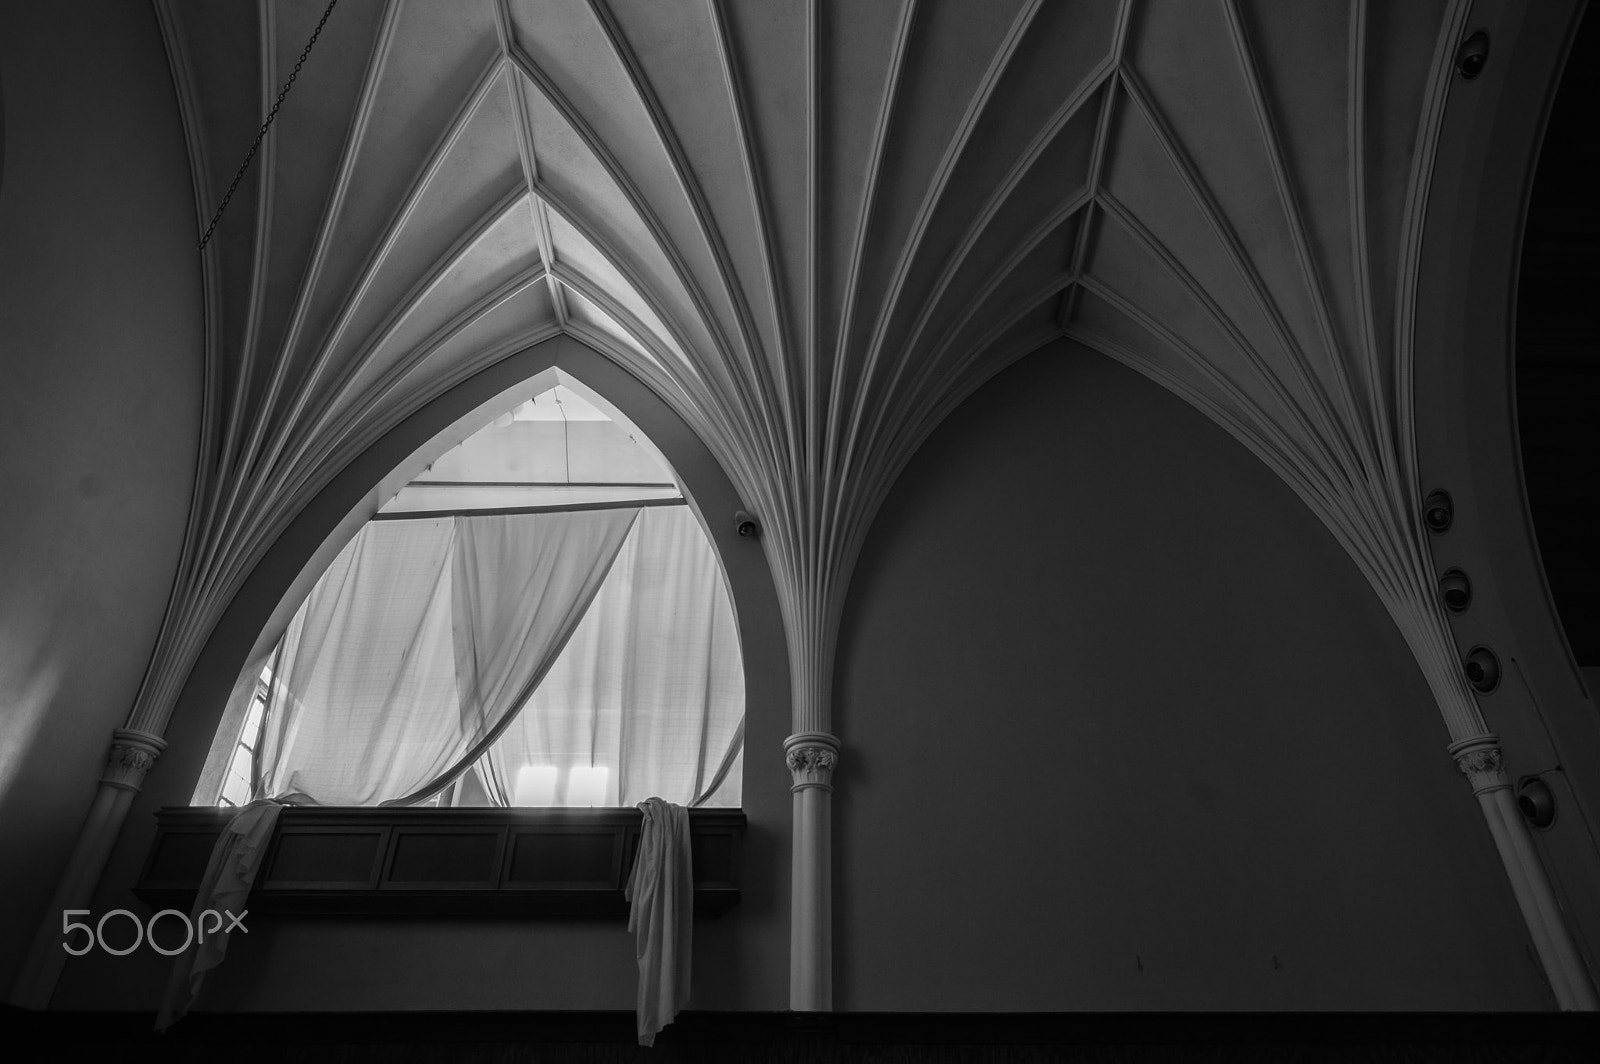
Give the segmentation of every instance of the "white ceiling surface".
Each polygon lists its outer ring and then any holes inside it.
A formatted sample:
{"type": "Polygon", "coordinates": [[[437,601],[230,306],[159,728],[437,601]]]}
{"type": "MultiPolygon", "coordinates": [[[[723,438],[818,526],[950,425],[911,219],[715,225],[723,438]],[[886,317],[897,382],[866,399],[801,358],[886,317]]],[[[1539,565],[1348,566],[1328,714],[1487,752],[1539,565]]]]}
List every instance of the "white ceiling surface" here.
{"type": "MultiPolygon", "coordinates": [[[[761,520],[787,618],[801,721],[825,731],[833,629],[856,548],[895,474],[939,418],[998,368],[1064,334],[1138,368],[1201,407],[1270,462],[1335,530],[1395,613],[1444,701],[1465,698],[1418,544],[1410,456],[1406,302],[1431,144],[1465,4],[1158,0],[875,2],[675,0],[346,1],[335,10],[207,251],[214,384],[200,508],[179,594],[146,702],[172,697],[206,629],[273,534],[345,460],[418,405],[505,354],[562,331],[588,342],[648,382],[703,436],[761,520]]],[[[198,173],[197,214],[207,220],[323,10],[322,0],[278,0],[255,9],[200,0],[159,0],[198,173]]]]}

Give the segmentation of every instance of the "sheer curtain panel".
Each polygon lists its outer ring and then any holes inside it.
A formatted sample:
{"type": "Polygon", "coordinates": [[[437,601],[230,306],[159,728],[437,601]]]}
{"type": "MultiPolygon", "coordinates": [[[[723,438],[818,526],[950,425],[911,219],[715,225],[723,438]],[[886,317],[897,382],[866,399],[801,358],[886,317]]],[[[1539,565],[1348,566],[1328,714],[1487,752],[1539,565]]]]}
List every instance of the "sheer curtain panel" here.
{"type": "Polygon", "coordinates": [[[478,767],[486,793],[493,804],[586,804],[628,807],[653,796],[683,805],[739,806],[741,776],[735,771],[743,739],[744,679],[735,620],[717,557],[695,515],[686,506],[644,509],[598,594],[561,655],[478,767]],[[526,782],[532,774],[543,786],[530,800],[526,782]]]}
{"type": "Polygon", "coordinates": [[[325,805],[405,804],[425,798],[470,764],[512,716],[559,655],[601,586],[640,511],[631,508],[573,513],[478,516],[369,523],[335,560],[290,624],[261,745],[259,796],[299,795],[325,805]]]}

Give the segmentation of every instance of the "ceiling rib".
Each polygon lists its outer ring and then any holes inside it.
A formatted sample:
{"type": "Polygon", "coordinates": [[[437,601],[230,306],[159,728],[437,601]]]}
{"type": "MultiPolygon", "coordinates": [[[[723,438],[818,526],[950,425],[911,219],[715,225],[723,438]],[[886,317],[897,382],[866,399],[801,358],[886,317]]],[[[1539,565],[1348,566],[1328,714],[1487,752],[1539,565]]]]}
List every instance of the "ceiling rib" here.
{"type": "MultiPolygon", "coordinates": [[[[1101,90],[1115,70],[1115,60],[1109,57],[1073,90],[997,185],[982,209],[977,213],[922,302],[905,344],[907,351],[917,350],[923,333],[953,282],[1012,194],[1048,147],[1095,92],[1101,90]]],[[[1061,209],[1048,213],[1023,241],[1028,251],[1065,220],[1061,209]]],[[[1092,191],[1099,183],[1091,161],[1090,174],[1083,187],[1069,199],[1067,214],[1092,205],[1092,191]]],[[[1081,273],[1081,262],[1075,258],[1070,267],[1071,274],[1081,273]]],[[[1088,226],[1080,224],[1079,243],[1088,226]]],[[[1097,145],[1105,130],[1097,129],[1097,145]]]]}
{"type": "MultiPolygon", "coordinates": [[[[1254,374],[1289,417],[1290,427],[1328,465],[1335,464],[1334,455],[1328,450],[1326,438],[1315,430],[1310,418],[1294,394],[1212,296],[1168,247],[1130,210],[1108,191],[1102,191],[1098,199],[1104,217],[1115,222],[1181,286],[1185,292],[1229,341],[1237,353],[1244,357],[1254,374]]],[[[1192,360],[1209,364],[1203,353],[1193,350],[1192,360]]],[[[1265,412],[1256,407],[1262,417],[1274,420],[1265,412]]]]}
{"type": "MultiPolygon", "coordinates": [[[[649,119],[656,142],[670,163],[675,183],[688,204],[700,238],[714,264],[718,282],[734,314],[741,344],[729,343],[728,353],[741,360],[746,376],[732,375],[742,401],[750,407],[749,416],[760,421],[764,438],[775,436],[773,408],[785,413],[790,406],[782,374],[762,360],[769,347],[763,343],[755,315],[733,263],[728,244],[685,149],[618,20],[604,0],[589,0],[589,7],[612,52],[629,77],[629,83],[649,119]]],[[[774,336],[782,337],[781,319],[772,303],[774,336]]],[[[708,0],[709,13],[714,22],[720,16],[714,0],[708,0]]]]}
{"type": "MultiPolygon", "coordinates": [[[[1393,569],[1380,550],[1376,551],[1345,505],[1351,494],[1349,484],[1330,478],[1331,463],[1314,453],[1321,441],[1302,432],[1288,433],[1233,381],[1174,331],[1121,294],[1090,276],[1079,283],[1169,347],[1188,366],[1235,405],[1236,413],[1245,415],[1243,422],[1237,414],[1222,422],[1234,432],[1241,423],[1254,426],[1241,437],[1308,503],[1385,594],[1393,569]]],[[[1167,372],[1161,378],[1191,402],[1206,394],[1182,378],[1167,372]]],[[[1073,326],[1072,333],[1097,346],[1108,343],[1105,338],[1073,326]]],[[[1220,408],[1213,398],[1198,404],[1209,411],[1220,408]]],[[[1142,366],[1142,359],[1128,362],[1136,368],[1142,366]]],[[[1102,196],[1103,204],[1115,202],[1102,196]]]]}
{"type": "MultiPolygon", "coordinates": [[[[993,374],[1058,337],[1054,322],[1019,338],[1005,349],[993,348],[1004,332],[996,329],[982,339],[981,343],[991,345],[981,353],[989,357],[988,372],[957,374],[953,388],[928,406],[920,408],[906,403],[908,414],[883,446],[882,459],[867,469],[848,496],[849,505],[842,511],[840,542],[858,545],[862,542],[879,507],[901,472],[914,456],[919,446],[958,405],[986,382],[993,374]]],[[[1018,318],[1027,316],[1025,309],[1018,318]]],[[[982,356],[973,353],[974,360],[982,356]]]]}
{"type": "Polygon", "coordinates": [[[294,408],[295,415],[320,383],[332,353],[338,349],[356,311],[399,241],[401,235],[480,106],[487,98],[501,72],[498,61],[485,66],[417,169],[407,189],[348,290],[344,294],[330,325],[315,347],[315,354],[294,408]]]}
{"type": "Polygon", "coordinates": [[[949,181],[973,134],[982,124],[982,118],[1005,71],[1044,0],[1026,0],[1014,19],[979,83],[935,169],[894,267],[868,343],[862,376],[863,390],[874,375],[883,349],[893,309],[897,307],[912,264],[916,258],[936,210],[943,198],[949,181]]]}
{"type": "MultiPolygon", "coordinates": [[[[1034,311],[1076,281],[1078,275],[1070,270],[1064,270],[1059,273],[1043,278],[995,322],[976,342],[972,344],[947,367],[942,378],[934,378],[935,387],[929,390],[930,400],[947,393],[980,361],[986,359],[992,347],[1034,311]]],[[[979,304],[975,297],[970,310],[964,313],[962,324],[950,331],[953,338],[975,317],[979,304]]],[[[916,408],[918,393],[911,393],[907,407],[916,408]]],[[[999,284],[992,281],[989,289],[991,293],[999,284]]],[[[938,360],[930,360],[930,364],[939,366],[938,360]]],[[[1048,328],[1054,332],[1054,322],[1048,328]]]]}
{"type": "MultiPolygon", "coordinates": [[[[246,320],[240,343],[240,364],[236,371],[234,404],[223,439],[223,469],[255,464],[266,433],[265,418],[250,418],[249,383],[253,375],[262,299],[269,257],[272,200],[271,190],[277,146],[274,138],[267,137],[258,150],[259,165],[255,167],[256,199],[246,320]]],[[[262,113],[271,105],[275,72],[275,11],[267,4],[259,11],[258,79],[261,95],[257,105],[262,113]]],[[[213,510],[212,520],[225,521],[243,492],[248,496],[244,477],[223,478],[224,505],[213,510]]],[[[275,396],[281,366],[273,365],[268,387],[268,401],[275,396]]],[[[214,554],[205,558],[207,566],[214,560],[214,554]]]]}
{"type": "Polygon", "coordinates": [[[886,71],[884,92],[879,101],[859,210],[852,238],[835,349],[836,364],[832,377],[825,458],[827,466],[834,465],[846,410],[854,408],[854,402],[847,403],[844,388],[848,376],[845,355],[854,325],[867,240],[876,212],[887,141],[898,109],[909,45],[919,8],[917,0],[903,0],[886,71]]]}
{"type": "Polygon", "coordinates": [[[506,77],[506,87],[511,108],[519,157],[522,165],[530,210],[536,233],[541,263],[544,267],[555,317],[558,324],[564,326],[567,320],[567,310],[562,290],[553,270],[555,257],[546,205],[532,193],[538,179],[538,166],[521,81],[516,77],[509,60],[512,33],[509,10],[509,0],[494,0],[494,21],[506,77]]]}
{"type": "MultiPolygon", "coordinates": [[[[520,187],[510,187],[473,222],[388,311],[362,343],[334,368],[332,379],[313,388],[309,375],[296,394],[295,413],[309,423],[307,430],[296,434],[299,443],[292,447],[288,432],[278,435],[269,457],[269,465],[275,467],[287,446],[289,468],[293,468],[314,445],[321,427],[329,417],[336,416],[353,383],[363,372],[372,356],[429,291],[466,253],[485,233],[514,210],[522,195],[520,187]]],[[[320,354],[319,362],[328,363],[338,344],[332,344],[320,354]]],[[[351,315],[359,304],[352,304],[349,309],[351,315]]]]}
{"type": "Polygon", "coordinates": [[[681,369],[684,365],[681,356],[670,350],[654,332],[618,298],[575,266],[567,263],[558,263],[557,270],[559,280],[600,309],[617,324],[632,341],[658,362],[663,371],[669,366],[681,369]]]}
{"type": "MultiPolygon", "coordinates": [[[[716,423],[718,442],[737,439],[748,432],[737,419],[743,408],[728,409],[718,402],[705,406],[707,400],[725,399],[726,393],[719,393],[703,357],[696,358],[702,347],[694,343],[674,312],[658,296],[654,288],[644,281],[630,254],[613,244],[608,236],[592,226],[585,212],[565,200],[541,181],[534,193],[597,250],[668,329],[670,338],[678,345],[692,372],[686,377],[681,375],[674,380],[674,390],[686,394],[697,393],[696,404],[735,415],[736,420],[730,422],[720,415],[716,423]]],[[[716,366],[725,374],[729,372],[719,361],[716,366]]]]}
{"type": "MultiPolygon", "coordinates": [[[[1097,197],[1103,183],[1111,129],[1117,104],[1117,92],[1131,28],[1132,14],[1132,0],[1120,0],[1115,20],[1100,111],[1092,144],[1087,185],[1097,197]]],[[[1095,198],[1088,206],[1077,233],[1071,262],[1074,272],[1081,276],[1086,268],[1098,204],[1095,198]]],[[[1077,298],[1077,287],[1073,286],[1065,292],[1058,309],[1058,326],[1064,330],[1072,318],[1077,298]]]]}
{"type": "MultiPolygon", "coordinates": [[[[291,469],[310,470],[320,467],[335,447],[365,419],[384,406],[397,387],[446,344],[526,290],[547,283],[543,264],[535,264],[502,282],[459,311],[416,345],[406,356],[382,370],[377,378],[350,403],[331,412],[327,429],[303,451],[296,454],[291,469]]],[[[549,335],[559,334],[560,327],[552,323],[533,323],[531,336],[548,330],[549,335]]]]}
{"type": "MultiPolygon", "coordinates": [[[[819,321],[818,274],[820,267],[818,220],[820,205],[819,175],[821,166],[820,117],[819,23],[818,0],[807,0],[805,19],[804,61],[805,79],[805,187],[802,310],[797,325],[804,330],[803,343],[805,374],[805,465],[808,470],[807,485],[815,484],[826,476],[821,467],[823,430],[821,359],[818,348],[819,321]]],[[[829,529],[825,516],[820,523],[824,537],[829,529]]],[[[826,512],[829,496],[825,495],[819,504],[826,512]]],[[[830,357],[830,379],[836,364],[830,357]]]]}
{"type": "MultiPolygon", "coordinates": [[[[1287,354],[1286,365],[1307,399],[1305,412],[1318,435],[1341,451],[1329,451],[1330,460],[1337,461],[1351,453],[1348,435],[1328,406],[1325,393],[1307,362],[1304,353],[1246,248],[1176,133],[1136,71],[1124,67],[1121,77],[1129,96],[1210,229],[1226,253],[1236,273],[1244,282],[1257,309],[1264,317],[1282,351],[1287,354]]],[[[1263,376],[1278,377],[1257,352],[1246,342],[1263,376]]],[[[1301,409],[1297,402],[1291,409],[1301,409]]]]}
{"type": "MultiPolygon", "coordinates": [[[[1252,412],[1252,401],[1240,393],[1234,384],[1208,364],[1194,366],[1215,392],[1196,386],[1151,353],[1128,347],[1075,321],[1069,325],[1068,336],[1142,374],[1191,403],[1229,432],[1263,461],[1313,509],[1320,513],[1329,507],[1330,501],[1304,473],[1306,460],[1257,413],[1252,412]]],[[[1139,308],[1087,275],[1080,283],[1085,291],[1109,304],[1145,328],[1146,317],[1139,308]]],[[[1184,346],[1158,326],[1152,335],[1177,351],[1184,346]]]]}
{"type": "MultiPolygon", "coordinates": [[[[245,323],[241,341],[241,364],[235,380],[240,411],[248,407],[249,386],[259,343],[263,297],[271,255],[272,221],[276,172],[277,138],[265,137],[259,146],[255,171],[256,202],[249,293],[245,323]]],[[[264,114],[272,105],[276,75],[277,10],[272,4],[262,5],[260,14],[261,26],[259,53],[261,98],[260,106],[264,114]]],[[[256,440],[252,437],[252,444],[246,453],[246,460],[255,449],[256,440]]]]}
{"type": "MultiPolygon", "coordinates": [[[[1204,389],[1164,366],[1152,356],[1132,349],[1074,321],[1069,327],[1069,335],[1099,350],[1116,353],[1116,357],[1137,369],[1144,366],[1160,367],[1162,381],[1187,400],[1202,402],[1208,410],[1228,411],[1225,423],[1231,428],[1249,426],[1246,436],[1289,482],[1304,485],[1316,484],[1314,460],[1301,449],[1302,439],[1286,434],[1243,388],[1195,350],[1184,339],[1116,289],[1089,274],[1081,277],[1078,285],[1132,322],[1173,353],[1177,362],[1193,371],[1211,390],[1204,389]]],[[[1318,493],[1319,506],[1328,504],[1327,496],[1318,493]]]]}
{"type": "Polygon", "coordinates": [[[674,361],[681,362],[691,371],[695,385],[704,386],[703,364],[694,359],[691,352],[697,349],[688,330],[667,304],[657,296],[629,255],[611,241],[609,237],[591,225],[586,213],[563,198],[558,192],[539,181],[533,192],[557,217],[590,243],[612,268],[616,270],[642,302],[659,318],[667,332],[666,338],[676,345],[683,354],[674,356],[674,361]]]}
{"type": "Polygon", "coordinates": [[[347,126],[334,179],[317,230],[309,263],[302,274],[279,354],[280,363],[286,363],[298,349],[313,295],[318,290],[329,253],[336,243],[337,226],[352,184],[358,157],[380,94],[378,90],[395,38],[400,4],[388,0],[365,68],[354,114],[347,126]]]}
{"type": "MultiPolygon", "coordinates": [[[[748,110],[721,0],[706,0],[713,30],[712,37],[733,122],[735,146],[745,189],[755,221],[755,233],[762,263],[762,275],[772,316],[773,343],[762,352],[766,356],[760,369],[751,368],[757,380],[769,379],[776,388],[784,430],[782,454],[792,477],[799,477],[795,398],[804,389],[794,378],[806,372],[790,354],[789,316],[777,275],[769,199],[749,127],[748,110]]],[[[739,287],[726,253],[717,255],[717,265],[730,289],[739,287]]],[[[694,198],[695,213],[706,226],[715,224],[703,196],[694,198]]],[[[759,333],[752,328],[751,343],[760,344],[759,333]]],[[[775,427],[769,419],[767,434],[772,436],[775,427]]]]}
{"type": "Polygon", "coordinates": [[[336,407],[342,403],[354,381],[363,372],[374,355],[383,349],[405,322],[439,287],[445,278],[470,258],[472,253],[483,238],[512,216],[528,198],[525,187],[520,183],[508,182],[500,196],[467,225],[447,249],[437,256],[377,323],[367,333],[366,337],[342,363],[339,375],[333,379],[330,386],[319,390],[325,409],[336,407]]]}
{"type": "MultiPolygon", "coordinates": [[[[1013,19],[984,72],[933,173],[892,270],[862,356],[856,396],[844,442],[842,468],[853,468],[857,455],[868,456],[871,449],[857,444],[864,434],[879,438],[887,427],[879,423],[864,429],[870,414],[881,423],[882,412],[868,410],[867,403],[884,354],[889,327],[911,269],[950,180],[1005,71],[1042,4],[1042,0],[1027,0],[1013,19]]],[[[895,364],[889,368],[889,383],[884,395],[893,396],[909,351],[901,350],[895,364]]]]}
{"type": "MultiPolygon", "coordinates": [[[[1434,41],[1432,58],[1419,111],[1415,145],[1406,186],[1394,280],[1393,347],[1390,367],[1393,404],[1390,413],[1395,429],[1394,444],[1402,459],[1394,466],[1403,502],[1412,527],[1419,527],[1421,494],[1414,480],[1417,465],[1412,388],[1413,351],[1412,304],[1417,287],[1416,273],[1421,263],[1422,216],[1426,206],[1438,141],[1436,135],[1453,78],[1452,57],[1473,5],[1466,0],[1451,0],[1434,41]]],[[[1414,572],[1428,574],[1430,562],[1423,555],[1423,544],[1409,543],[1414,553],[1414,572]]],[[[1467,704],[1457,708],[1476,712],[1472,697],[1458,677],[1456,686],[1467,704]]]]}
{"type": "MultiPolygon", "coordinates": [[[[1380,363],[1380,348],[1373,301],[1373,286],[1367,239],[1366,168],[1366,103],[1367,5],[1365,0],[1354,0],[1350,6],[1350,37],[1346,70],[1347,86],[1346,111],[1351,255],[1354,272],[1353,291],[1359,324],[1361,366],[1366,387],[1362,390],[1383,481],[1398,488],[1405,482],[1397,465],[1392,423],[1384,411],[1388,385],[1380,363]]],[[[1391,503],[1404,512],[1405,502],[1397,496],[1391,503]]]]}
{"type": "MultiPolygon", "coordinates": [[[[685,353],[695,359],[700,386],[722,391],[721,399],[726,403],[729,388],[737,389],[725,364],[713,355],[724,356],[733,349],[720,320],[712,310],[710,301],[661,221],[637,185],[588,122],[553,81],[513,39],[510,43],[510,57],[517,70],[537,88],[570,126],[602,166],[648,231],[657,248],[668,260],[680,285],[684,288],[717,350],[709,355],[699,355],[698,345],[684,345],[685,353]]],[[[578,213],[558,207],[557,212],[577,226],[578,213]]],[[[649,287],[635,284],[641,295],[648,296],[649,287]]],[[[742,404],[736,404],[744,417],[749,414],[742,404]]],[[[541,197],[556,205],[551,197],[541,192],[541,197]]],[[[590,237],[597,247],[603,246],[590,237]]]]}
{"type": "Polygon", "coordinates": [[[1332,312],[1322,274],[1312,253],[1300,199],[1296,192],[1272,110],[1262,85],[1258,60],[1235,0],[1222,0],[1226,21],[1272,174],[1275,191],[1288,225],[1291,241],[1334,378],[1336,400],[1343,409],[1343,421],[1350,429],[1352,453],[1361,466],[1371,466],[1372,458],[1366,422],[1357,407],[1340,343],[1332,324],[1332,312]]]}
{"type": "MultiPolygon", "coordinates": [[[[1044,218],[1024,242],[1020,243],[967,301],[958,316],[949,323],[931,351],[918,360],[909,382],[902,391],[900,387],[900,375],[911,364],[907,358],[896,363],[888,387],[902,397],[903,405],[914,410],[925,394],[940,395],[943,389],[953,386],[971,364],[984,355],[986,346],[1004,335],[1005,329],[971,347],[955,372],[939,373],[954,344],[998,289],[1009,280],[1026,257],[1073,215],[1083,210],[1090,200],[1087,189],[1080,189],[1078,193],[1044,218]]],[[[851,442],[868,453],[880,444],[885,428],[881,423],[870,426],[860,440],[851,442]]],[[[1080,274],[1070,268],[1049,278],[1045,283],[1059,293],[1074,283],[1080,274]]],[[[908,342],[907,351],[915,351],[916,347],[908,342]]]]}

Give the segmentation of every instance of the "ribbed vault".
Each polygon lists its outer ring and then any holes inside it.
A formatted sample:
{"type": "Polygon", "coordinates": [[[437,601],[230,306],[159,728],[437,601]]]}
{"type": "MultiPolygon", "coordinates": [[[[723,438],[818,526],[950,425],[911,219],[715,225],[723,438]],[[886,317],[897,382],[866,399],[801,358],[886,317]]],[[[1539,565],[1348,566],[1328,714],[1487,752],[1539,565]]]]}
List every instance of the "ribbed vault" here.
{"type": "MultiPolygon", "coordinates": [[[[208,390],[199,485],[179,582],[133,724],[158,731],[209,631],[255,562],[303,504],[363,447],[434,396],[509,353],[562,332],[582,339],[644,380],[699,432],[761,520],[789,632],[798,731],[827,731],[834,631],[854,556],[893,478],[938,420],[995,371],[1062,335],[1133,366],[1205,411],[1277,470],[1345,545],[1407,635],[1457,740],[1484,732],[1432,589],[1411,457],[1408,310],[1434,135],[1466,6],[1462,2],[1277,4],[1266,0],[1017,0],[737,3],[726,0],[396,0],[338,7],[207,249],[208,390]]],[[[323,0],[274,0],[253,13],[197,0],[158,3],[188,130],[202,227],[322,12],[323,0]]]]}

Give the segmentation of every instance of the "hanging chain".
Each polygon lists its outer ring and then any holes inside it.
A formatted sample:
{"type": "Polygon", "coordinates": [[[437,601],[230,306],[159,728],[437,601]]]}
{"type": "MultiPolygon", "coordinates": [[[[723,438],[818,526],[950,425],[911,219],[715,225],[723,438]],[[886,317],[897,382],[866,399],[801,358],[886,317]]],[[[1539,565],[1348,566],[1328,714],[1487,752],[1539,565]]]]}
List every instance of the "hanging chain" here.
{"type": "Polygon", "coordinates": [[[242,163],[235,174],[198,246],[202,252],[216,229],[225,210],[257,153],[275,118],[338,1],[329,0],[329,3],[288,78],[279,92],[262,126],[242,163]]]}

